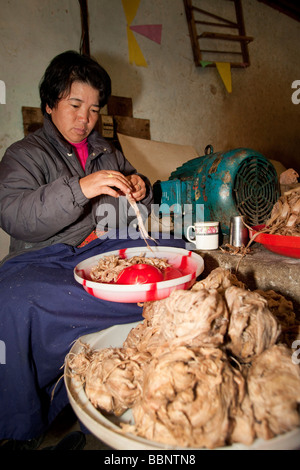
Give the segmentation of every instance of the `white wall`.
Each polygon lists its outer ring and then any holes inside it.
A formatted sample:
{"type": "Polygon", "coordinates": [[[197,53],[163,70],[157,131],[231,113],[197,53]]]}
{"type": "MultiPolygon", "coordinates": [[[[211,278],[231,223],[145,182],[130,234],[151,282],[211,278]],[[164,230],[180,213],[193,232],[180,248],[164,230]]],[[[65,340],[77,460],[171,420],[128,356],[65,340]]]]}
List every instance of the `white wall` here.
{"type": "MultiPolygon", "coordinates": [[[[243,0],[244,16],[247,34],[255,39],[249,46],[251,65],[248,69],[232,69],[232,93],[228,94],[215,68],[195,68],[182,0],[142,0],[133,24],[162,24],[162,41],[161,45],[139,35],[135,35],[149,67],[139,67],[129,64],[126,29],[126,21],[121,0],[89,0],[91,52],[110,73],[113,84],[113,94],[132,97],[134,117],[150,119],[152,140],[194,146],[201,156],[207,144],[212,144],[215,152],[240,147],[251,147],[272,159],[281,161],[287,168],[291,166],[300,171],[299,158],[300,139],[299,130],[299,118],[300,106],[292,103],[292,81],[300,79],[298,46],[300,29],[298,22],[255,0],[243,0]]],[[[21,106],[39,106],[38,84],[48,63],[55,55],[68,49],[79,50],[81,32],[79,3],[75,0],[0,0],[0,79],[6,83],[6,105],[0,105],[0,159],[9,144],[23,137],[21,106]]],[[[0,232],[0,259],[7,250],[8,239],[0,232]]],[[[170,172],[174,169],[170,160],[170,172]]]]}

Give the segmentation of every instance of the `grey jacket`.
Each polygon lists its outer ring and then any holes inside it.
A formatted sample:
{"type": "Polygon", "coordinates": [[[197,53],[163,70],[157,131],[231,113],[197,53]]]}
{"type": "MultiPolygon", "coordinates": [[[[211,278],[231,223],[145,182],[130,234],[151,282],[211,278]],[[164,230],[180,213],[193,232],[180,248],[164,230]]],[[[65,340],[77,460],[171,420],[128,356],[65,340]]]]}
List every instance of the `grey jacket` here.
{"type": "MultiPolygon", "coordinates": [[[[103,169],[120,171],[125,175],[138,173],[118,149],[117,150],[96,131],[92,132],[88,138],[89,155],[84,172],[71,145],[64,139],[47,115],[45,116],[43,128],[13,144],[8,148],[0,164],[0,225],[11,237],[10,248],[8,258],[29,250],[34,250],[57,243],[64,243],[75,246],[81,243],[95,228],[98,222],[97,215],[100,206],[110,204],[116,208],[116,227],[118,227],[119,201],[123,198],[116,199],[109,196],[100,196],[91,200],[87,199],[81,191],[79,180],[83,176],[103,169]]],[[[153,194],[151,185],[147,178],[141,175],[147,186],[147,194],[141,203],[147,210],[149,215],[153,194]]]]}

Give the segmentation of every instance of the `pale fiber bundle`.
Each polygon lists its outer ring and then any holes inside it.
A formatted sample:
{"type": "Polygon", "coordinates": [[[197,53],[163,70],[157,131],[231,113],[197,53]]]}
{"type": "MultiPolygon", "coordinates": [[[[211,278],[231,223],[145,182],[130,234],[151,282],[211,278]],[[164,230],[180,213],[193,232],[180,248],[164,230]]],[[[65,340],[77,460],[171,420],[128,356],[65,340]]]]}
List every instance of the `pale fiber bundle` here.
{"type": "Polygon", "coordinates": [[[222,294],[224,293],[226,289],[233,285],[242,288],[247,288],[243,282],[239,281],[235,274],[230,271],[229,269],[225,269],[221,267],[215,269],[204,279],[195,283],[190,290],[197,291],[203,288],[210,289],[215,289],[222,294]]]}
{"type": "Polygon", "coordinates": [[[281,331],[280,327],[275,318],[268,308],[267,301],[261,296],[257,292],[253,292],[233,286],[232,286],[225,291],[225,297],[230,313],[230,319],[228,329],[228,336],[230,340],[226,347],[240,362],[251,362],[253,359],[275,343],[281,331]]]}
{"type": "Polygon", "coordinates": [[[146,321],[144,321],[135,328],[131,330],[124,343],[124,347],[132,347],[137,348],[138,351],[143,352],[147,352],[153,355],[160,346],[166,342],[161,326],[153,326],[148,325],[146,321]]]}
{"type": "MultiPolygon", "coordinates": [[[[265,227],[261,230],[255,231],[248,243],[242,256],[243,258],[249,252],[250,246],[260,234],[267,233],[272,235],[293,236],[300,236],[300,186],[297,187],[288,191],[283,194],[274,205],[269,219],[265,221],[265,227]]],[[[248,229],[252,231],[252,228],[245,224],[248,229]]],[[[236,271],[238,270],[239,262],[236,271]]]]}
{"type": "Polygon", "coordinates": [[[177,347],[164,350],[154,357],[145,372],[142,397],[133,408],[133,414],[135,421],[135,428],[125,426],[125,430],[133,431],[146,438],[164,443],[188,447],[200,447],[213,448],[225,445],[234,425],[231,411],[240,406],[245,394],[245,382],[239,371],[234,370],[229,364],[226,356],[220,349],[212,348],[188,348],[184,346],[177,347]]]}
{"type": "Polygon", "coordinates": [[[179,290],[173,291],[167,299],[166,304],[166,312],[161,318],[162,327],[164,336],[170,345],[182,345],[207,346],[215,347],[222,344],[227,327],[229,316],[226,304],[220,293],[215,289],[205,289],[203,288],[197,291],[179,290]]]}
{"type": "Polygon", "coordinates": [[[280,179],[279,177],[280,183],[280,184],[285,185],[297,184],[299,176],[299,175],[294,169],[290,168],[280,174],[280,179]]]}
{"type": "Polygon", "coordinates": [[[264,352],[254,360],[248,374],[248,386],[249,394],[253,407],[255,418],[255,424],[257,436],[264,439],[268,439],[291,430],[300,425],[300,416],[298,410],[300,402],[300,367],[294,365],[291,359],[291,352],[289,348],[283,344],[273,346],[264,352]]]}
{"type": "Polygon", "coordinates": [[[88,347],[84,346],[84,350],[76,356],[69,358],[69,366],[72,371],[72,376],[79,376],[80,380],[85,383],[85,392],[91,402],[95,407],[114,414],[118,416],[131,407],[139,397],[141,393],[141,384],[143,380],[143,368],[146,362],[150,359],[150,355],[146,353],[142,353],[132,348],[108,348],[97,351],[91,351],[88,347]]]}
{"type": "Polygon", "coordinates": [[[96,282],[103,282],[105,283],[116,282],[119,275],[125,268],[137,264],[147,264],[156,267],[161,270],[162,270],[170,266],[166,258],[146,257],[142,254],[138,256],[134,256],[130,258],[123,258],[117,255],[113,255],[105,256],[99,260],[97,265],[92,268],[90,274],[91,279],[96,282]]]}
{"type": "Polygon", "coordinates": [[[141,235],[149,249],[152,251],[151,246],[148,244],[147,239],[150,239],[156,243],[156,240],[151,237],[148,233],[144,224],[144,222],[140,211],[138,207],[137,203],[131,194],[127,194],[126,197],[128,202],[132,208],[136,215],[139,228],[141,235]]]}
{"type": "Polygon", "coordinates": [[[278,234],[288,236],[300,236],[300,186],[284,193],[275,204],[272,210],[270,217],[265,224],[267,228],[267,232],[271,234],[278,234]]]}
{"type": "Polygon", "coordinates": [[[300,367],[292,362],[292,350],[285,344],[280,344],[278,338],[282,327],[286,335],[280,337],[281,342],[290,335],[289,341],[299,328],[291,303],[278,294],[268,291],[262,295],[257,291],[250,291],[227,270],[218,268],[188,291],[173,291],[168,298],[159,301],[145,302],[143,312],[144,320],[131,330],[121,348],[108,348],[93,352],[85,345],[81,353],[69,357],[69,366],[73,375],[84,384],[86,394],[97,408],[119,415],[129,407],[133,410],[134,424],[121,425],[120,432],[129,432],[164,444],[187,447],[216,448],[239,442],[250,446],[257,437],[268,439],[299,426],[300,380],[300,367]]]}

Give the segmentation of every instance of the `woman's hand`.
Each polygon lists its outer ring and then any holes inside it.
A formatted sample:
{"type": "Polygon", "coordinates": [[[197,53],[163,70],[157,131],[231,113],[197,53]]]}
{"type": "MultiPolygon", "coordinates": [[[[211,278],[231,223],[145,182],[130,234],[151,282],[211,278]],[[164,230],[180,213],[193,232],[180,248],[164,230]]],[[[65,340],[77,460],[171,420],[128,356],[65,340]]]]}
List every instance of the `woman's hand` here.
{"type": "Polygon", "coordinates": [[[135,200],[138,201],[142,200],[146,195],[146,185],[144,181],[140,176],[136,174],[126,176],[127,180],[131,183],[132,188],[133,188],[131,192],[135,200]]]}
{"type": "Polygon", "coordinates": [[[143,180],[139,177],[138,177],[141,182],[134,179],[132,183],[132,177],[138,175],[133,175],[126,177],[120,172],[113,170],[101,170],[84,177],[79,180],[80,186],[83,193],[88,199],[104,194],[117,198],[121,195],[132,193],[135,198],[134,190],[138,190],[138,194],[142,192],[138,187],[142,187],[143,180]],[[135,180],[137,187],[133,184],[135,180]]]}

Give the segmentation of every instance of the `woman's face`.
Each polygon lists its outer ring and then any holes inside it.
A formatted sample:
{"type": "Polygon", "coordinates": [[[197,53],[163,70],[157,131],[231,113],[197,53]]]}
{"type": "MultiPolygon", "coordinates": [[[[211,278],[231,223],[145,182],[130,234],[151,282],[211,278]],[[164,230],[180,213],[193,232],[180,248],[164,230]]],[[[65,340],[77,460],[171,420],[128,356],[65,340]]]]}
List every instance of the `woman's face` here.
{"type": "Polygon", "coordinates": [[[99,101],[99,91],[95,89],[86,83],[76,81],[72,84],[69,95],[60,99],[56,106],[52,110],[47,104],[46,109],[47,113],[52,115],[52,121],[57,128],[66,140],[72,143],[77,143],[85,139],[90,134],[97,122],[100,110],[99,101]]]}

